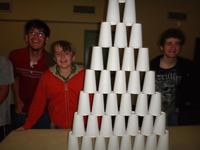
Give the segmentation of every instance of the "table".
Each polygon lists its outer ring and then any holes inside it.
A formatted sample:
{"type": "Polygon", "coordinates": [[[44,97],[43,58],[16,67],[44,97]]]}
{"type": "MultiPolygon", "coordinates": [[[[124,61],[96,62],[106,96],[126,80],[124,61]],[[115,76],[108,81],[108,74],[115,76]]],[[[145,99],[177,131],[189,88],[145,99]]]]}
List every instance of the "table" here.
{"type": "MultiPolygon", "coordinates": [[[[0,143],[0,150],[56,150],[67,150],[67,148],[68,134],[69,130],[61,129],[30,129],[32,130],[20,131],[14,131],[9,134],[4,141],[0,143]]],[[[200,141],[199,137],[200,133],[200,126],[173,126],[175,127],[170,127],[168,128],[169,132],[169,136],[170,150],[199,150],[200,148],[200,141]]]]}

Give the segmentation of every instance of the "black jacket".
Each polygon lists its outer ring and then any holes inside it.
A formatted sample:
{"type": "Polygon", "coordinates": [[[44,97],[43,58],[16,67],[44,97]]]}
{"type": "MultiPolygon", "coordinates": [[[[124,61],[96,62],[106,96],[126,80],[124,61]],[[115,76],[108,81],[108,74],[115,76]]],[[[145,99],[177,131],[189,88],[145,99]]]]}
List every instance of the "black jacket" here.
{"type": "MultiPolygon", "coordinates": [[[[188,59],[180,57],[177,57],[177,62],[176,67],[175,65],[177,71],[177,75],[181,76],[182,78],[180,83],[177,87],[176,92],[176,107],[178,107],[180,109],[184,109],[191,105],[192,105],[193,101],[191,94],[193,93],[193,90],[194,86],[192,85],[194,82],[193,78],[194,70],[194,66],[192,61],[188,59]]],[[[160,58],[164,55],[161,55],[151,60],[150,65],[150,69],[155,71],[156,72],[159,68],[160,62],[160,58]]]]}

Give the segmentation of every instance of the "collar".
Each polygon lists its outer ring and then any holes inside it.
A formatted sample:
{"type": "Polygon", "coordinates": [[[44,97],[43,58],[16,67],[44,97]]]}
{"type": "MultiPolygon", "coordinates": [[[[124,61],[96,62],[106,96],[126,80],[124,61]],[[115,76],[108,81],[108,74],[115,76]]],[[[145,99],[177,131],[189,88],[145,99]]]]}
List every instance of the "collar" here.
{"type": "Polygon", "coordinates": [[[72,64],[72,69],[70,73],[67,77],[63,77],[60,73],[59,69],[57,65],[55,65],[52,67],[50,67],[50,72],[51,70],[52,74],[66,83],[68,81],[81,70],[82,70],[82,67],[80,67],[76,64],[72,64]]]}

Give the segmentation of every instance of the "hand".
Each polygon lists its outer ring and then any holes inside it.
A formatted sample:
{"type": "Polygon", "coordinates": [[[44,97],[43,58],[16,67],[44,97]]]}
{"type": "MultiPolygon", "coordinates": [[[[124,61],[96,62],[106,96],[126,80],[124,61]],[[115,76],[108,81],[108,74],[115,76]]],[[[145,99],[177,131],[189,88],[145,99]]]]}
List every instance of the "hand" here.
{"type": "Polygon", "coordinates": [[[16,131],[24,131],[26,129],[22,126],[18,128],[17,127],[16,131]]]}

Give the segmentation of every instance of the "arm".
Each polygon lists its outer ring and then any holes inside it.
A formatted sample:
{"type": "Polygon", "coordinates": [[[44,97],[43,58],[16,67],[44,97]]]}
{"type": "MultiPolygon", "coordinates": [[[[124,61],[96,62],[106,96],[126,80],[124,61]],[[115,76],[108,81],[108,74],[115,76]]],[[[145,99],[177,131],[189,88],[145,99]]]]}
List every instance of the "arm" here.
{"type": "Polygon", "coordinates": [[[12,83],[12,87],[14,95],[14,99],[16,111],[18,113],[22,113],[23,103],[21,99],[20,100],[19,91],[19,82],[18,78],[15,78],[15,80],[13,84],[12,83]]]}
{"type": "Polygon", "coordinates": [[[12,82],[13,84],[13,70],[12,65],[10,61],[3,57],[0,57],[0,103],[4,101],[7,97],[9,92],[9,87],[12,82]]]}
{"type": "Polygon", "coordinates": [[[16,65],[15,67],[16,63],[16,60],[13,58],[16,58],[12,56],[14,56],[12,51],[9,56],[9,59],[12,64],[12,68],[13,72],[12,70],[13,77],[11,78],[14,78],[12,84],[11,88],[12,88],[13,95],[16,113],[22,113],[22,110],[23,104],[20,98],[19,93],[19,79],[16,69],[16,65]]]}
{"type": "Polygon", "coordinates": [[[2,103],[4,101],[8,94],[9,90],[9,86],[7,85],[0,85],[0,103],[2,103]]]}

